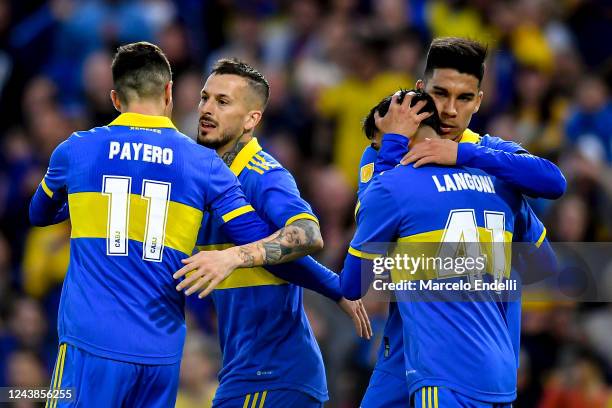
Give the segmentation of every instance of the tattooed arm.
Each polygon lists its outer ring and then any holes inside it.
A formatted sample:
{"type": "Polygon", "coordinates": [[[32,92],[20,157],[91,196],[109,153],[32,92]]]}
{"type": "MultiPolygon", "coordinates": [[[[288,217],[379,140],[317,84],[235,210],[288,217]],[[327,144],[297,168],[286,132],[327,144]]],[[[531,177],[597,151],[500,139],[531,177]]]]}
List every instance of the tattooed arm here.
{"type": "Polygon", "coordinates": [[[185,276],[187,277],[177,285],[176,289],[180,291],[187,287],[185,294],[189,295],[207,287],[199,295],[200,299],[207,296],[215,287],[237,268],[271,265],[288,262],[303,257],[323,248],[323,241],[318,224],[310,219],[299,219],[284,227],[267,237],[252,243],[229,248],[221,251],[202,251],[182,261],[186,265],[173,275],[175,279],[185,276]]]}

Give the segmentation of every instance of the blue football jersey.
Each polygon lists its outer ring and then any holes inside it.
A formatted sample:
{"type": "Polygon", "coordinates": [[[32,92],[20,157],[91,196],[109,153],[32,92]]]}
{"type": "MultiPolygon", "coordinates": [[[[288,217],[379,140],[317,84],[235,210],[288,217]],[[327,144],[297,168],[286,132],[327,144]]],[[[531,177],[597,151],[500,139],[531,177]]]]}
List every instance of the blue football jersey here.
{"type": "Polygon", "coordinates": [[[192,254],[204,212],[209,211],[226,224],[253,210],[246,201],[238,181],[213,150],[199,146],[175,129],[169,118],[125,112],[107,126],[74,133],[53,152],[48,170],[40,186],[51,200],[67,200],[72,224],[70,260],[59,307],[58,328],[60,343],[69,343],[97,356],[123,361],[145,364],[172,364],[180,361],[185,336],[184,295],[176,290],[172,274],[182,267],[181,260],[192,254]]]}
{"type": "MultiPolygon", "coordinates": [[[[479,170],[464,168],[448,168],[433,166],[416,169],[411,166],[402,166],[388,171],[374,179],[363,195],[358,213],[358,228],[349,250],[352,255],[371,258],[365,251],[370,242],[442,242],[445,236],[454,234],[468,242],[490,234],[505,243],[511,242],[514,229],[514,220],[521,207],[521,196],[479,170]],[[419,200],[414,200],[414,192],[418,192],[419,200]],[[409,184],[410,189],[396,187],[409,184]]],[[[512,334],[519,321],[508,321],[508,314],[500,300],[494,298],[478,302],[425,302],[401,301],[397,304],[403,321],[404,353],[407,380],[410,392],[424,386],[445,386],[479,400],[494,402],[512,401],[516,394],[516,363],[512,334]]],[[[502,264],[509,267],[509,259],[502,264]]]]}
{"type": "MultiPolygon", "coordinates": [[[[225,399],[263,390],[282,389],[300,390],[321,401],[327,400],[326,378],[321,353],[311,329],[303,307],[303,289],[273,275],[263,267],[238,269],[213,291],[212,296],[218,316],[219,332],[223,361],[215,400],[225,399]]],[[[262,150],[255,137],[239,153],[230,167],[231,171],[236,174],[249,201],[269,227],[271,232],[299,219],[310,219],[318,222],[309,205],[302,199],[292,176],[271,156],[262,150]]],[[[232,247],[232,240],[218,228],[218,219],[205,214],[197,244],[200,251],[232,247]]]]}

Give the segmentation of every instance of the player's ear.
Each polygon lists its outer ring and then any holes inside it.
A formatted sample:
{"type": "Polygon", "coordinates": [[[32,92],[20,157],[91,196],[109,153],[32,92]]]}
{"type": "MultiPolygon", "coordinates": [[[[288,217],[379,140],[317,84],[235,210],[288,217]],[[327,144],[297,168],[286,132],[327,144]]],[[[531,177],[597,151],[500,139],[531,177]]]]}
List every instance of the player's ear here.
{"type": "Polygon", "coordinates": [[[173,81],[169,81],[166,85],[164,90],[165,94],[165,104],[167,105],[171,105],[173,102],[172,91],[173,81]]]}
{"type": "Polygon", "coordinates": [[[415,85],[415,86],[417,90],[423,91],[425,87],[425,84],[423,80],[422,79],[418,79],[415,85]]]}
{"type": "Polygon", "coordinates": [[[483,95],[483,91],[479,91],[476,98],[476,105],[473,111],[473,114],[477,113],[480,107],[482,101],[483,95]]]}
{"type": "Polygon", "coordinates": [[[172,87],[173,83],[174,82],[170,81],[166,84],[164,91],[165,95],[164,94],[165,100],[165,116],[170,117],[171,117],[173,108],[173,104],[172,87]]]}
{"type": "Polygon", "coordinates": [[[244,125],[244,128],[246,131],[250,131],[254,129],[259,123],[262,117],[262,111],[254,110],[256,111],[249,111],[247,115],[246,121],[244,125]]]}
{"type": "Polygon", "coordinates": [[[110,93],[110,97],[113,105],[116,110],[120,112],[122,111],[122,107],[121,102],[118,95],[117,91],[113,90],[111,90],[110,93]]]}

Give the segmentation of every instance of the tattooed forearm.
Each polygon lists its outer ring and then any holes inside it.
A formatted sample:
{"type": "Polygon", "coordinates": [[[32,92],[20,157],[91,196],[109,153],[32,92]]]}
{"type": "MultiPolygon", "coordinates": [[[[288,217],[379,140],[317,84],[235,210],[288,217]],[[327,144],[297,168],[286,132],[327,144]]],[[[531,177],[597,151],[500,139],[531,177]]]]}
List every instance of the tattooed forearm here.
{"type": "Polygon", "coordinates": [[[234,247],[229,250],[235,250],[237,258],[240,259],[240,264],[236,267],[248,267],[277,264],[291,261],[310,254],[322,248],[323,242],[318,224],[311,220],[298,220],[279,230],[270,236],[259,241],[237,247],[234,247]]]}
{"type": "Polygon", "coordinates": [[[302,219],[294,222],[280,230],[277,234],[269,239],[265,239],[262,245],[265,255],[265,260],[266,264],[275,264],[284,262],[304,256],[322,248],[323,242],[318,224],[311,220],[302,219]]]}
{"type": "Polygon", "coordinates": [[[241,262],[243,266],[241,267],[250,267],[254,266],[255,262],[255,257],[256,257],[249,248],[240,247],[238,254],[241,260],[241,262]]]}

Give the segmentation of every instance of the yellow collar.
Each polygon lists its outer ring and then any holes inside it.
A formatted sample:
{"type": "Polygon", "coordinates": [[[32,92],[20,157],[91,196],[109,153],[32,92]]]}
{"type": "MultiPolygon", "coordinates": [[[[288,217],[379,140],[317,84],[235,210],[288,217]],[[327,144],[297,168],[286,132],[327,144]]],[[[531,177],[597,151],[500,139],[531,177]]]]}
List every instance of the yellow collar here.
{"type": "Polygon", "coordinates": [[[459,142],[460,143],[472,143],[474,144],[479,143],[480,139],[480,135],[474,132],[469,129],[466,129],[462,134],[461,138],[459,142]]]}
{"type": "Polygon", "coordinates": [[[132,112],[127,112],[119,115],[116,119],[111,122],[108,126],[124,126],[148,128],[171,128],[177,130],[170,118],[163,116],[146,115],[132,112]]]}
{"type": "Polygon", "coordinates": [[[254,136],[242,149],[237,155],[230,167],[230,169],[237,177],[246,166],[249,161],[253,158],[255,154],[262,150],[262,148],[254,136]]]}

